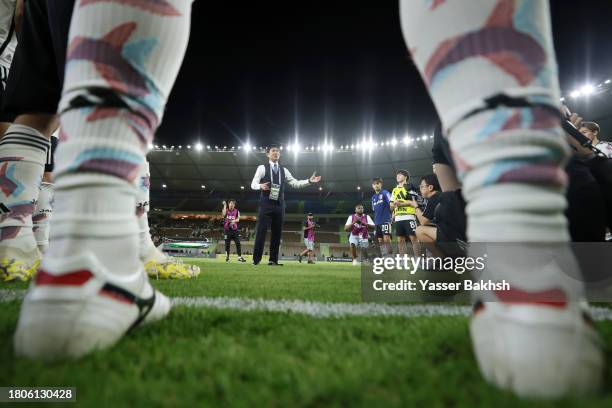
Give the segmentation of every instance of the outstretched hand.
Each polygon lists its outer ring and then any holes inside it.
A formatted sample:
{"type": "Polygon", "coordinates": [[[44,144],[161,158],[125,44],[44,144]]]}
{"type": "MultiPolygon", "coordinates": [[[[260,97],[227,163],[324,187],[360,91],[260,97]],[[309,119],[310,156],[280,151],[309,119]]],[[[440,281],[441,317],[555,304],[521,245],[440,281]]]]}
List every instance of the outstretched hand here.
{"type": "Polygon", "coordinates": [[[270,190],[269,182],[265,182],[267,183],[261,183],[260,185],[260,189],[264,191],[270,190]]]}
{"type": "Polygon", "coordinates": [[[317,176],[315,171],[311,177],[309,179],[310,183],[317,183],[321,181],[321,176],[317,176]]]}

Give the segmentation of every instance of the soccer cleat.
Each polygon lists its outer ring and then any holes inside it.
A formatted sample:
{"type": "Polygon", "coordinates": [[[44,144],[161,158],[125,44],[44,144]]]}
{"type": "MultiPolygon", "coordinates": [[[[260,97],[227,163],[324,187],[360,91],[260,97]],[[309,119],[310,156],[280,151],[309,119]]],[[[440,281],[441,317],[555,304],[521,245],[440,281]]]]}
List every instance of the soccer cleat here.
{"type": "Polygon", "coordinates": [[[353,267],[354,266],[358,266],[359,264],[359,262],[358,261],[354,259],[352,262],[353,267]]]}
{"type": "Polygon", "coordinates": [[[314,264],[315,262],[311,260],[310,260],[306,263],[310,264],[314,264]]]}
{"type": "Polygon", "coordinates": [[[230,261],[230,258],[228,257],[227,256],[225,261],[228,262],[230,261]]]}
{"type": "Polygon", "coordinates": [[[29,281],[36,272],[36,271],[40,262],[38,259],[32,266],[18,260],[9,258],[0,259],[0,281],[8,282],[21,281],[25,282],[29,281]]]}
{"type": "Polygon", "coordinates": [[[7,247],[3,247],[1,252],[3,256],[0,259],[0,281],[8,282],[15,281],[29,281],[35,274],[40,264],[41,254],[35,245],[28,250],[24,250],[20,248],[7,247]]]}
{"type": "Polygon", "coordinates": [[[520,397],[549,399],[587,394],[597,391],[601,386],[604,363],[600,339],[585,311],[576,303],[512,304],[498,302],[478,303],[470,325],[471,336],[475,353],[481,372],[487,381],[501,388],[513,391],[520,397]]]}
{"type": "Polygon", "coordinates": [[[157,279],[187,279],[197,277],[200,273],[200,268],[195,265],[185,264],[179,259],[164,254],[156,259],[152,259],[144,263],[146,273],[151,277],[157,279]]]}
{"type": "Polygon", "coordinates": [[[301,263],[302,263],[302,256],[300,255],[298,255],[298,262],[301,263]]]}
{"type": "Polygon", "coordinates": [[[246,261],[246,259],[241,256],[238,258],[239,263],[240,262],[245,263],[246,261]]]}
{"type": "Polygon", "coordinates": [[[53,360],[63,358],[77,358],[95,350],[107,348],[113,345],[130,330],[142,324],[161,319],[167,315],[171,307],[170,300],[151,286],[144,271],[135,271],[132,276],[114,276],[103,268],[94,256],[87,254],[60,260],[45,260],[23,301],[14,339],[14,347],[16,355],[45,360],[53,360]]]}

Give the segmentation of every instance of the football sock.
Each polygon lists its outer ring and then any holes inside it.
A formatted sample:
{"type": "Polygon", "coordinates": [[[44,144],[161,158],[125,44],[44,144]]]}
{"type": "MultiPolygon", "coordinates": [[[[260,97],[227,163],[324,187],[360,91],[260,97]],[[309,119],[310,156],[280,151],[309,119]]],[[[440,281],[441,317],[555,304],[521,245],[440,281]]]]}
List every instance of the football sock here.
{"type": "Polygon", "coordinates": [[[50,147],[50,142],[43,134],[28,126],[13,123],[0,141],[0,247],[2,251],[2,257],[7,256],[6,249],[11,248],[17,248],[27,253],[36,250],[36,243],[32,232],[33,223],[32,218],[44,169],[47,153],[50,147]]]}
{"type": "Polygon", "coordinates": [[[40,186],[38,198],[35,210],[33,216],[33,230],[38,248],[42,253],[46,252],[49,244],[49,221],[51,218],[53,211],[53,204],[54,186],[52,183],[42,182],[40,186]]]}
{"type": "Polygon", "coordinates": [[[56,259],[77,254],[92,254],[115,279],[128,287],[141,277],[133,272],[143,269],[139,257],[139,227],[134,212],[139,171],[145,160],[145,154],[160,121],[166,101],[183,59],[189,33],[191,1],[170,0],[146,6],[137,2],[124,3],[93,0],[84,0],[76,3],[70,31],[64,88],[60,105],[62,142],[58,148],[56,160],[56,207],[51,223],[51,238],[47,257],[56,259]]]}
{"type": "MultiPolygon", "coordinates": [[[[566,202],[564,194],[566,179],[563,167],[569,151],[559,125],[559,88],[550,24],[548,1],[480,0],[465,2],[418,2],[402,0],[400,10],[403,31],[412,56],[428,88],[442,121],[467,202],[468,236],[471,242],[534,242],[559,243],[556,247],[563,247],[569,237],[564,212],[566,202]]],[[[509,284],[535,288],[562,279],[559,267],[539,268],[537,246],[522,245],[522,249],[509,248],[495,260],[489,259],[486,270],[499,273],[498,277],[515,279],[509,284]],[[527,261],[520,268],[510,260],[521,256],[527,261]]],[[[568,264],[574,264],[570,255],[568,264]]]]}
{"type": "Polygon", "coordinates": [[[568,241],[568,234],[564,215],[565,203],[564,195],[565,177],[562,166],[568,153],[559,125],[559,90],[555,57],[551,38],[548,2],[544,1],[480,0],[465,2],[415,2],[403,0],[401,4],[402,27],[413,58],[426,83],[443,123],[468,205],[468,234],[471,241],[568,241]]]}

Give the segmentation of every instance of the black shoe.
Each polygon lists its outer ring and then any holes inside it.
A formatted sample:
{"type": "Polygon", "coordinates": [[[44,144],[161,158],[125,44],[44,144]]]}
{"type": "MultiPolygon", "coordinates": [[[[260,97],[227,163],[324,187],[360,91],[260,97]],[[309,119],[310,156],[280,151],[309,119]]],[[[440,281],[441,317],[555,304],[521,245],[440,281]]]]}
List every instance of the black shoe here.
{"type": "Polygon", "coordinates": [[[242,263],[246,262],[246,259],[242,258],[244,257],[239,257],[238,260],[240,262],[244,262],[242,263]]]}
{"type": "Polygon", "coordinates": [[[283,266],[283,264],[276,262],[274,262],[270,261],[269,263],[268,261],[268,266],[283,266]]]}
{"type": "Polygon", "coordinates": [[[306,263],[310,264],[314,264],[315,262],[311,260],[310,260],[306,263]]]}
{"type": "Polygon", "coordinates": [[[229,262],[230,260],[230,259],[228,256],[226,259],[226,262],[229,262]]]}
{"type": "Polygon", "coordinates": [[[302,257],[300,254],[298,257],[298,262],[301,263],[302,263],[302,257]]]}
{"type": "Polygon", "coordinates": [[[253,266],[255,266],[259,265],[260,262],[253,262],[253,266]]]}

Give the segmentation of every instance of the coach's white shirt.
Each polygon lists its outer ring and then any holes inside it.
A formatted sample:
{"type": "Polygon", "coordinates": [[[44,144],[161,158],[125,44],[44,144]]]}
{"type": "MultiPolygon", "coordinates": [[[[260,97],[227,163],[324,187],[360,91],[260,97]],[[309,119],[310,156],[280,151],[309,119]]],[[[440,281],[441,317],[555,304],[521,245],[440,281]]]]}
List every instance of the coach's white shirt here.
{"type": "MultiPolygon", "coordinates": [[[[285,181],[293,188],[299,189],[307,186],[311,184],[308,179],[304,180],[299,180],[295,179],[286,167],[283,167],[285,176],[285,181]]],[[[257,169],[251,184],[251,188],[254,190],[260,190],[261,179],[265,176],[265,165],[259,165],[257,169]]],[[[273,175],[273,167],[274,163],[270,161],[268,163],[270,174],[273,175]]],[[[280,168],[280,163],[276,163],[280,168]]]]}

